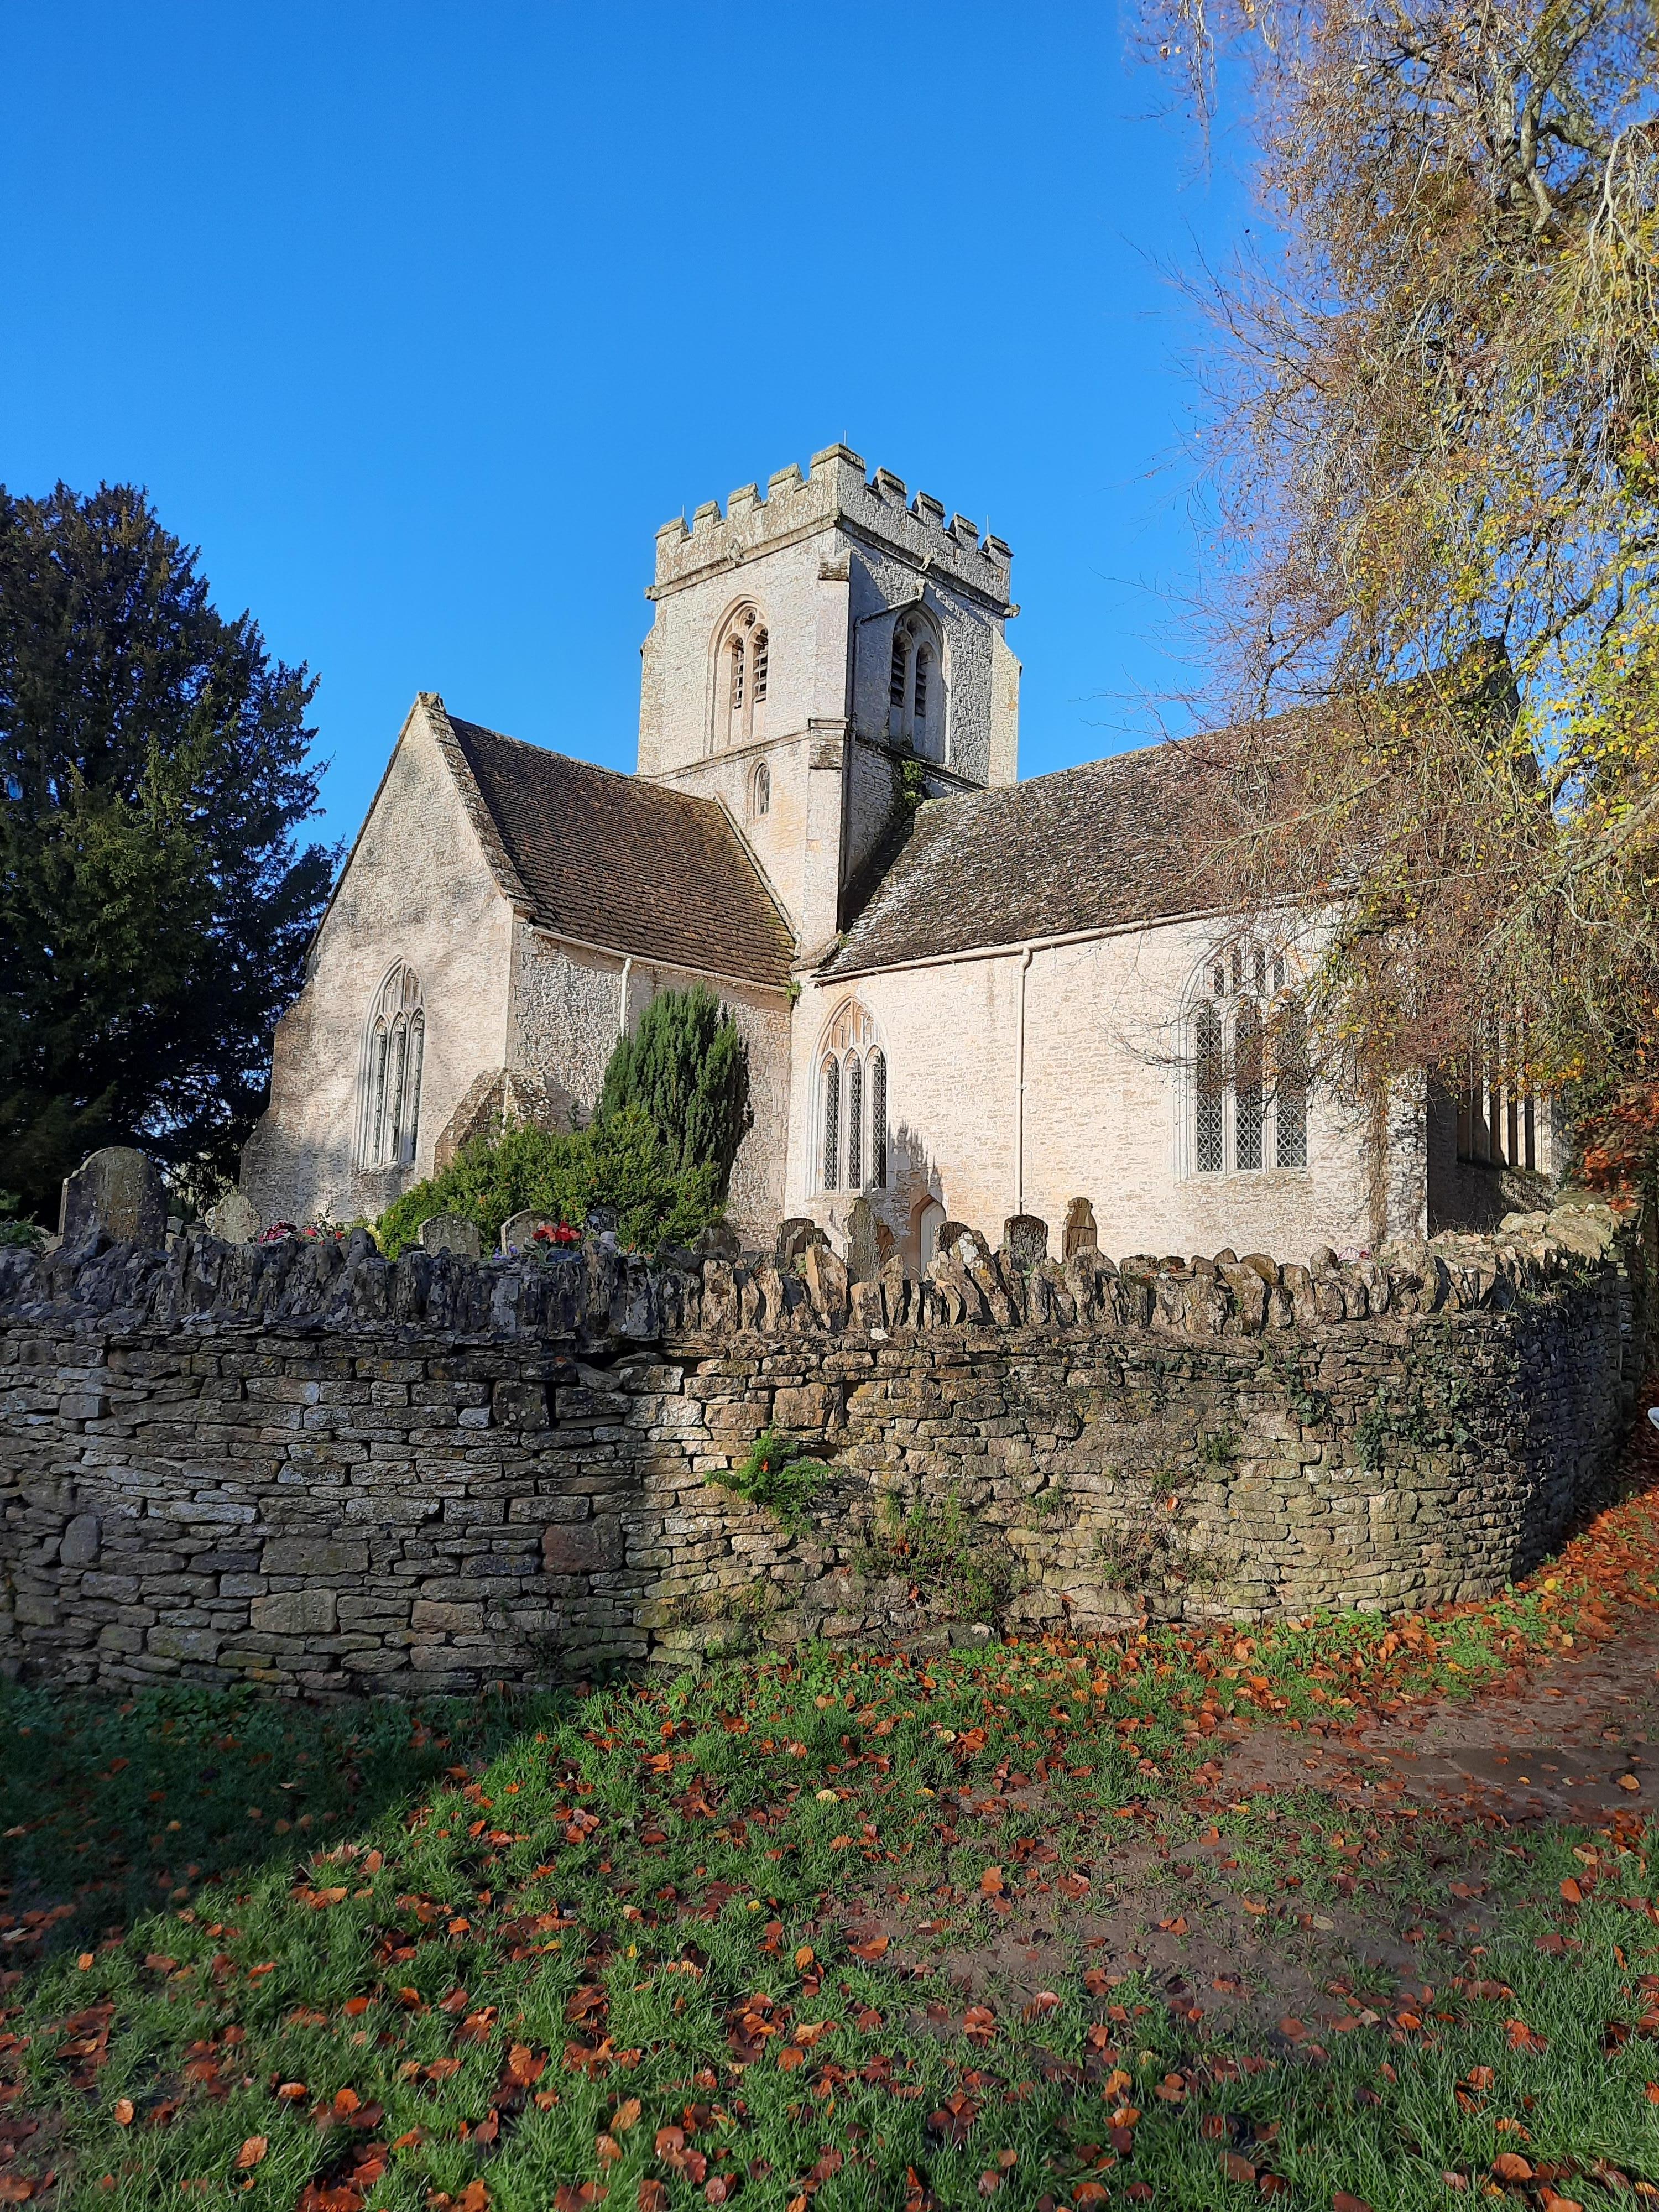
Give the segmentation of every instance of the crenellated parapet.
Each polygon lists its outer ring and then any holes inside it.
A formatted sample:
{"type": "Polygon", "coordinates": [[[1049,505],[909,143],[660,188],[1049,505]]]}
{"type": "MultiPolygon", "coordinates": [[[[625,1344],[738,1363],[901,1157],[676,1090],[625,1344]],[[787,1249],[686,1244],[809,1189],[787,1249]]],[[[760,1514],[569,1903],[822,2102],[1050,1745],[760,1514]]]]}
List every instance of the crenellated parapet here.
{"type": "Polygon", "coordinates": [[[683,516],[665,524],[656,534],[656,580],[647,595],[656,599],[799,537],[829,527],[844,527],[897,553],[921,570],[937,570],[996,604],[1000,612],[1008,610],[1012,554],[1006,544],[959,514],[947,514],[943,503],[925,492],[908,496],[904,481],[884,467],[867,476],[863,458],[839,443],[815,454],[805,477],[793,463],[771,476],[763,495],[754,483],[735,489],[723,509],[717,500],[700,504],[688,524],[683,516]]]}

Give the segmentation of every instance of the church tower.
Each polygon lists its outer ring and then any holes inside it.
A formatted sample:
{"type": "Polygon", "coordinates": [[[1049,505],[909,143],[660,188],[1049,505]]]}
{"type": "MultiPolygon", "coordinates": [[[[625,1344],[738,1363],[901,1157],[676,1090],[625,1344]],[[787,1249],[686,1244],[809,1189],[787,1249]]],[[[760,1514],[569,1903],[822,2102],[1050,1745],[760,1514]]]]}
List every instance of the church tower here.
{"type": "Polygon", "coordinates": [[[930,797],[1017,781],[1019,665],[1003,634],[1011,617],[1009,547],[922,492],[908,500],[904,482],[838,444],[815,455],[805,479],[793,465],[771,477],[763,500],[752,483],[671,524],[657,533],[653,625],[644,643],[638,769],[641,775],[721,801],[742,830],[793,924],[804,963],[817,959],[854,915],[895,846],[919,789],[930,797]]]}

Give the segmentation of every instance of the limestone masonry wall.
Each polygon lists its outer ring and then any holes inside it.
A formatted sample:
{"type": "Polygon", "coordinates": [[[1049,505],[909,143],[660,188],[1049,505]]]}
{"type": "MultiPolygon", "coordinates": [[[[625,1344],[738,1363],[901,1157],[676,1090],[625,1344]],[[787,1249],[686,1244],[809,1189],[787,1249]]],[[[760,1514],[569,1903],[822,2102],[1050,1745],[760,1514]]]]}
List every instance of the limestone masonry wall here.
{"type": "Polygon", "coordinates": [[[896,1268],[854,1285],[830,1251],[809,1243],[793,1270],[711,1255],[652,1266],[599,1235],[563,1257],[478,1263],[418,1251],[387,1266],[367,1241],[233,1246],[192,1236],[162,1255],[94,1241],[75,1254],[0,1253],[0,1662],[44,1678],[118,1686],[179,1676],[309,1692],[457,1690],[803,1636],[977,1636],[977,1623],[1097,1625],[1124,1611],[1256,1618],[1326,1606],[1413,1607],[1486,1594],[1538,1559],[1607,1482],[1638,1374],[1638,1280],[1607,1214],[1588,1210],[1512,1220],[1503,1244],[1449,1237],[1352,1262],[1106,1261],[1092,1250],[1026,1268],[963,1231],[920,1285],[896,1268]],[[720,1486],[769,1425],[801,1437],[830,1462],[797,1528],[720,1486]]]}

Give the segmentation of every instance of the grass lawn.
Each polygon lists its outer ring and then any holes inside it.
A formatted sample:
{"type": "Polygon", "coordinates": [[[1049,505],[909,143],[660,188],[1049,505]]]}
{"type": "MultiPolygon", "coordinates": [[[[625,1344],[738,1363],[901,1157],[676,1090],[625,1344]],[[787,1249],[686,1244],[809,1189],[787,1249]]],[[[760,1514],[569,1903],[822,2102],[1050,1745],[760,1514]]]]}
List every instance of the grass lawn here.
{"type": "Polygon", "coordinates": [[[1509,1830],[1293,1790],[1227,1804],[1218,1752],[1246,1723],[1339,1733],[1414,1697],[1488,1686],[1651,1617],[1659,1593],[1655,1512],[1637,1498],[1504,1601],[1401,1630],[1356,1616],[1249,1637],[1136,1632],[1085,1645],[1053,1639],[924,1657],[814,1650],[652,1683],[507,1703],[313,1708],[183,1689],[114,1700],[13,1686],[0,1694],[0,2203],[147,2208],[198,2197],[302,2212],[411,2207],[442,2212],[653,2212],[732,2202],[785,2212],[1103,2205],[1420,2207],[1505,2195],[1528,2205],[1659,2203],[1659,1885],[1639,1810],[1595,1830],[1509,1830]],[[1259,1936],[1258,1980],[1314,1966],[1334,2023],[1228,2012],[1217,1988],[1130,1965],[1109,1927],[1128,1894],[1167,1930],[1224,1893],[1259,1936]],[[1407,1929],[1416,1971],[1382,1981],[1334,1968],[1328,1931],[1360,1907],[1407,1929]]]}

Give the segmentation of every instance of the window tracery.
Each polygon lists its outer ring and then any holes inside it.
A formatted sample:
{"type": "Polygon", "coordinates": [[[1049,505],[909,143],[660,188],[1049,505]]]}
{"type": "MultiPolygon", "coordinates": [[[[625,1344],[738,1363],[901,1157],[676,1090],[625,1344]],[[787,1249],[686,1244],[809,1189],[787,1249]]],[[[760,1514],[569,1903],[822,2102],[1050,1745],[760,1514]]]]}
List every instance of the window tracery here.
{"type": "Polygon", "coordinates": [[[1187,1140],[1191,1172],[1204,1176],[1305,1169],[1308,1164],[1308,1100],[1310,1086],[1305,1013],[1293,993],[1287,991],[1285,957],[1264,946],[1240,945],[1206,962],[1190,1019],[1190,1097],[1187,1140]]]}
{"type": "Polygon", "coordinates": [[[365,1028],[359,1083],[359,1162],[364,1167],[395,1167],[413,1164],[417,1143],[426,1027],[422,988],[414,970],[400,961],[389,970],[375,996],[365,1028]]]}
{"type": "Polygon", "coordinates": [[[769,634],[758,609],[750,603],[736,608],[721,624],[716,638],[715,653],[714,743],[718,746],[738,746],[754,741],[757,712],[767,700],[769,686],[769,634]]]}
{"type": "Polygon", "coordinates": [[[848,1001],[840,1009],[827,1029],[820,1050],[818,1117],[820,1188],[826,1191],[844,1190],[856,1194],[870,1188],[885,1189],[889,1176],[888,1068],[872,1018],[857,1001],[848,1001]]]}

